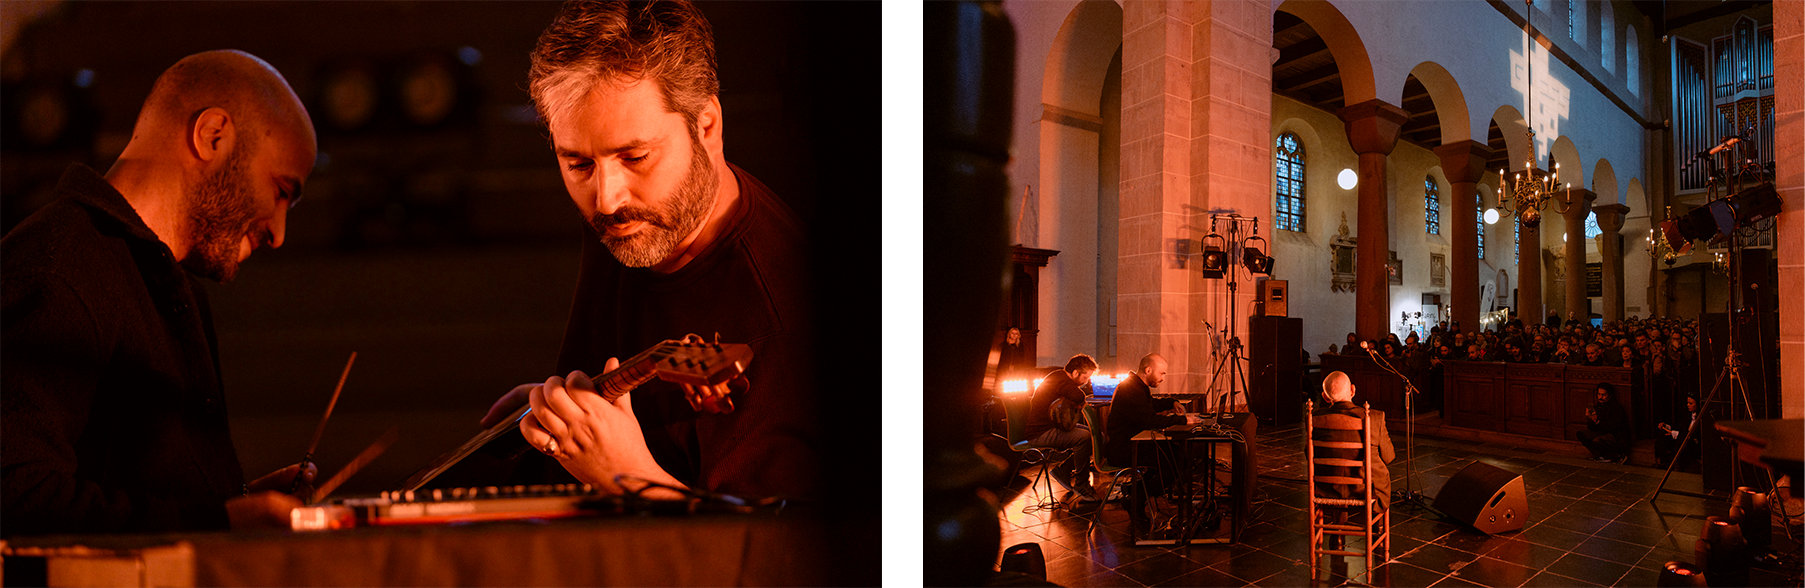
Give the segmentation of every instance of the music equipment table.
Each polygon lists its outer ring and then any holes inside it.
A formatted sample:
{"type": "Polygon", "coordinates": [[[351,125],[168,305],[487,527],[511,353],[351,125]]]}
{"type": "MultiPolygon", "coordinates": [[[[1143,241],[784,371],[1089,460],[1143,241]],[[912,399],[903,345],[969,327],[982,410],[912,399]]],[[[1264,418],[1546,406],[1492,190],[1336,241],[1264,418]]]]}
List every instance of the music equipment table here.
{"type": "Polygon", "coordinates": [[[1179,455],[1179,479],[1186,481],[1180,494],[1178,513],[1170,526],[1171,536],[1134,539],[1134,545],[1182,545],[1194,543],[1236,543],[1247,523],[1256,472],[1252,448],[1257,439],[1257,421],[1251,413],[1237,413],[1223,416],[1215,429],[1205,430],[1186,425],[1143,431],[1132,438],[1135,443],[1168,442],[1176,445],[1179,455]],[[1197,505],[1209,510],[1218,506],[1215,502],[1217,478],[1216,468],[1217,444],[1230,444],[1232,463],[1228,509],[1230,525],[1228,538],[1194,539],[1192,534],[1208,512],[1198,511],[1197,505]],[[1195,492],[1196,484],[1189,483],[1199,476],[1192,470],[1190,448],[1194,444],[1205,444],[1206,451],[1202,493],[1195,492]]]}
{"type": "Polygon", "coordinates": [[[840,584],[827,553],[834,553],[834,542],[848,540],[821,518],[785,515],[632,516],[448,525],[407,525],[314,532],[277,531],[13,538],[4,543],[5,585],[320,586],[605,586],[700,585],[711,586],[840,584]]]}

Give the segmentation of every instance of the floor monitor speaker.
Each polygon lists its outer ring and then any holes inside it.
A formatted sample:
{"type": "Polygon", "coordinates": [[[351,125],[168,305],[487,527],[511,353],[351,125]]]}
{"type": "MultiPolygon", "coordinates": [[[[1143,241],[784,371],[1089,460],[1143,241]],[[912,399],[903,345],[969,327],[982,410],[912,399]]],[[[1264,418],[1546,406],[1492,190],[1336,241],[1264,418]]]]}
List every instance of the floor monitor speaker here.
{"type": "Polygon", "coordinates": [[[1487,534],[1494,534],[1522,529],[1527,515],[1527,496],[1522,476],[1482,462],[1474,462],[1459,472],[1444,485],[1433,504],[1434,508],[1487,534]]]}

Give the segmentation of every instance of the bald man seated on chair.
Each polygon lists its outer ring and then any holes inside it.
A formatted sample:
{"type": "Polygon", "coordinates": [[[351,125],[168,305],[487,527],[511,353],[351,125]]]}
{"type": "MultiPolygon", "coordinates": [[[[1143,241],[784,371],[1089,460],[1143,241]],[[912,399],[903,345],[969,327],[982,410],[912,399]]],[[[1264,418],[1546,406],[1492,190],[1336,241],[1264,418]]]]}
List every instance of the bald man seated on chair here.
{"type": "MultiPolygon", "coordinates": [[[[1381,508],[1388,508],[1391,486],[1390,471],[1385,464],[1395,459],[1395,452],[1382,411],[1372,409],[1370,422],[1372,442],[1371,449],[1381,459],[1371,460],[1373,486],[1372,495],[1380,500],[1381,508]]],[[[1352,402],[1356,388],[1344,372],[1334,371],[1325,376],[1323,384],[1323,403],[1314,409],[1312,416],[1339,414],[1360,418],[1366,415],[1366,409],[1352,402]]],[[[1312,435],[1315,440],[1358,442],[1358,432],[1317,428],[1312,435]]],[[[1343,485],[1319,484],[1318,496],[1352,498],[1354,489],[1343,485]]],[[[1319,466],[1317,472],[1318,476],[1347,476],[1355,474],[1346,468],[1331,466],[1319,466]]],[[[1359,459],[1360,455],[1348,455],[1353,451],[1323,448],[1318,450],[1321,456],[1348,459],[1359,459]]]]}

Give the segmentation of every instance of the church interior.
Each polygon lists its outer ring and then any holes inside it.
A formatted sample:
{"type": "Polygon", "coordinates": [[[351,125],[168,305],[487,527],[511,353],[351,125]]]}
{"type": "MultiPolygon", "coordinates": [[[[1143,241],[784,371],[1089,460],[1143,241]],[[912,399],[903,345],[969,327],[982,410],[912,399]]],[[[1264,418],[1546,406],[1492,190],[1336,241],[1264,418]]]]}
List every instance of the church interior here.
{"type": "Polygon", "coordinates": [[[998,534],[928,536],[929,554],[982,543],[996,550],[985,574],[1065,585],[1650,586],[1692,575],[1741,489],[1771,497],[1775,557],[1715,573],[1736,585],[1799,586],[1799,503],[1786,472],[1737,459],[1736,423],[1773,423],[1794,439],[1805,409],[1805,311],[1788,295],[1805,277],[1805,227],[1802,223],[1801,7],[1797,3],[1555,0],[1464,2],[1350,2],[1330,0],[1110,2],[991,2],[927,13],[928,231],[972,230],[972,237],[926,252],[925,268],[969,270],[974,293],[993,259],[1006,277],[995,304],[926,297],[927,313],[993,327],[925,326],[929,339],[968,337],[975,347],[937,356],[977,366],[937,381],[950,389],[927,404],[954,403],[980,418],[928,422],[929,524],[958,512],[933,492],[975,487],[996,497],[998,534]],[[1321,555],[1313,514],[1305,400],[1324,405],[1330,373],[1353,382],[1353,404],[1382,411],[1398,456],[1390,464],[1390,532],[1389,555],[1321,555]],[[1101,413],[1120,407],[1130,380],[1165,413],[1201,415],[1204,425],[1096,431],[1113,418],[1085,419],[1098,444],[1033,434],[1048,395],[1080,374],[1093,374],[1068,396],[1101,413]],[[1691,414],[1709,415],[1701,460],[1675,459],[1662,424],[1691,414]],[[974,437],[1004,473],[964,487],[935,482],[939,472],[977,471],[956,441],[974,437]],[[1469,494],[1526,507],[1507,528],[1489,527],[1458,502],[1469,494]],[[1627,414],[1622,451],[1596,450],[1589,428],[1612,403],[1627,414]],[[1157,462],[1111,463],[1095,455],[1120,435],[1157,448],[1157,462]],[[1182,489],[1136,481],[1172,467],[1176,460],[1182,489]],[[1069,459],[1093,473],[1074,482],[1069,459]]]}

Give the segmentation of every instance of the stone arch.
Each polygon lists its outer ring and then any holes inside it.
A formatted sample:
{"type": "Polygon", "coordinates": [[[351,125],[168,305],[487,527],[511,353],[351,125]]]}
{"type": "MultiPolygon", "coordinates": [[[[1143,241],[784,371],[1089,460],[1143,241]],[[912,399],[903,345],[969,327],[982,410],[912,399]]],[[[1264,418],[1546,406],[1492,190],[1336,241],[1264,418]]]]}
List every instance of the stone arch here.
{"type": "Polygon", "coordinates": [[[1504,105],[1495,110],[1490,121],[1497,125],[1505,143],[1507,154],[1507,166],[1505,171],[1522,171],[1525,158],[1529,152],[1530,147],[1525,120],[1521,112],[1509,105],[1504,105]]]}
{"type": "Polygon", "coordinates": [[[1343,104],[1352,105],[1376,99],[1375,77],[1371,60],[1359,33],[1340,10],[1326,0],[1286,0],[1276,9],[1298,17],[1308,23],[1326,43],[1339,71],[1343,89],[1343,104]]]}
{"type": "Polygon", "coordinates": [[[1423,61],[1410,70],[1409,75],[1415,76],[1428,92],[1435,106],[1443,145],[1472,140],[1474,130],[1466,100],[1458,83],[1444,67],[1433,61],[1423,61]]]}
{"type": "Polygon", "coordinates": [[[1638,178],[1631,178],[1626,185],[1622,202],[1629,206],[1630,210],[1626,215],[1632,217],[1648,215],[1651,208],[1650,203],[1642,185],[1638,178]]]}
{"type": "Polygon", "coordinates": [[[1119,5],[1109,0],[1082,0],[1067,16],[1055,37],[1044,66],[1042,100],[1045,104],[1098,117],[1104,76],[1115,53],[1122,44],[1122,11],[1119,5]]]}
{"type": "Polygon", "coordinates": [[[1559,167],[1560,181],[1568,186],[1582,189],[1586,187],[1584,165],[1576,147],[1569,137],[1562,135],[1555,139],[1549,149],[1549,156],[1559,167]]]}
{"type": "Polygon", "coordinates": [[[1099,259],[1103,239],[1115,244],[1120,220],[1116,218],[1099,218],[1100,184],[1119,183],[1119,178],[1106,178],[1100,160],[1104,130],[1112,116],[1120,118],[1120,107],[1113,113],[1102,112],[1107,81],[1122,46],[1122,9],[1112,0],[1081,0],[1067,13],[1049,48],[1043,70],[1041,105],[1037,123],[1039,136],[1037,244],[1062,251],[1058,261],[1043,269],[1039,303],[1043,315],[1054,318],[1043,322],[1037,353],[1057,357],[1079,352],[1098,354],[1098,316],[1104,315],[1111,301],[1100,297],[1116,292],[1116,285],[1099,283],[1115,267],[1113,258],[1106,264],[1099,259]]]}
{"type": "Polygon", "coordinates": [[[1600,159],[1594,166],[1592,176],[1591,190],[1598,196],[1594,205],[1604,205],[1622,202],[1622,196],[1618,189],[1618,184],[1611,163],[1606,159],[1600,159]]]}

